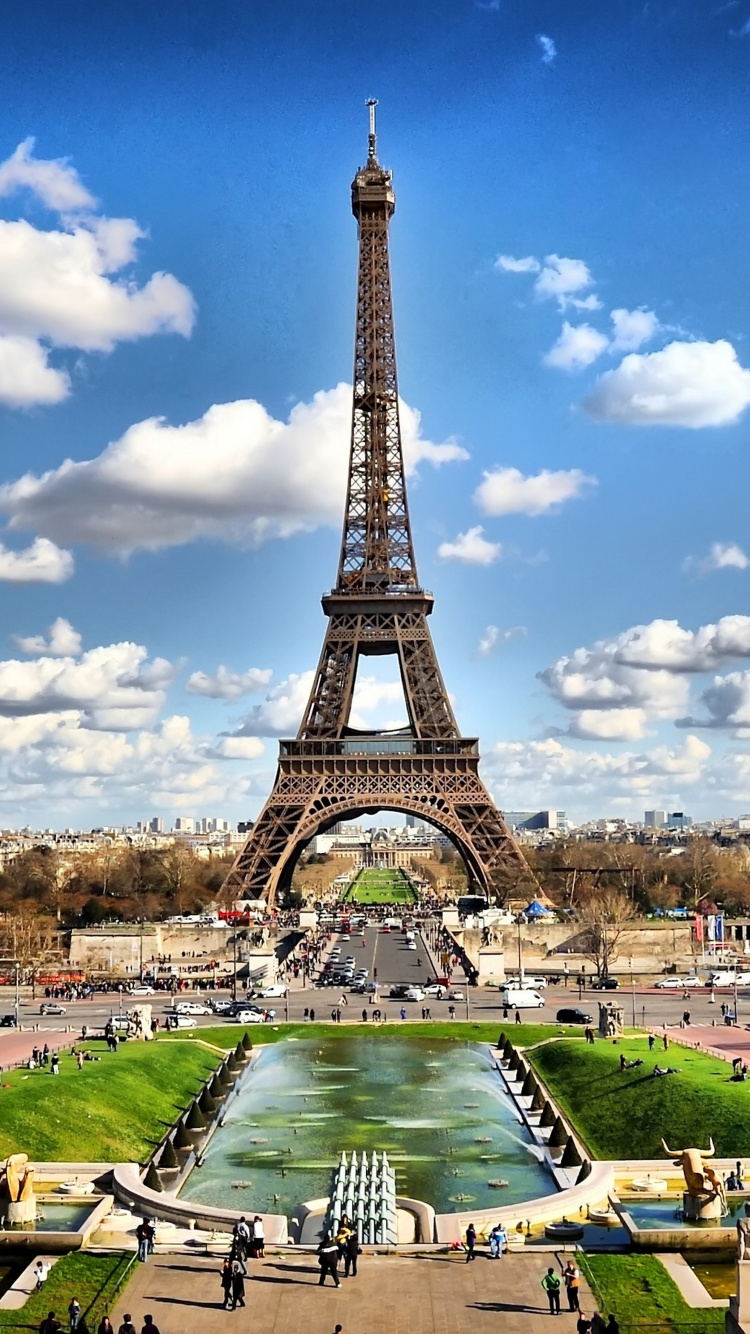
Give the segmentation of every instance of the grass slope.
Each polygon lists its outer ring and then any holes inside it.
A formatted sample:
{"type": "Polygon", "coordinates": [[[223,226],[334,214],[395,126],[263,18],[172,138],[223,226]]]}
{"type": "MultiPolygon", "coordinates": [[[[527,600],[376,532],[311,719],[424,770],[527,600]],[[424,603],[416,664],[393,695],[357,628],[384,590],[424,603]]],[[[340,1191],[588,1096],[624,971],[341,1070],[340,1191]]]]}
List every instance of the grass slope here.
{"type": "Polygon", "coordinates": [[[718,1156],[747,1156],[750,1152],[750,1083],[730,1083],[731,1068],[726,1062],[682,1048],[672,1046],[667,1054],[660,1047],[650,1054],[645,1037],[614,1046],[601,1040],[593,1046],[568,1042],[552,1043],[529,1052],[529,1058],[597,1158],[646,1158],[663,1156],[662,1136],[673,1146],[704,1145],[712,1134],[718,1156]],[[619,1073],[619,1053],[623,1050],[629,1059],[644,1058],[644,1067],[619,1073]],[[651,1072],[655,1061],[681,1069],[680,1074],[656,1079],[651,1072]]]}
{"type": "MultiPolygon", "coordinates": [[[[391,1021],[382,1025],[322,1022],[257,1025],[248,1030],[253,1046],[263,1046],[287,1039],[311,1039],[324,1035],[328,1038],[348,1038],[355,1036],[374,1041],[384,1038],[404,1037],[437,1038],[463,1042],[479,1042],[495,1045],[501,1033],[506,1032],[517,1046],[521,1047],[521,1030],[525,1044],[538,1043],[557,1035],[571,1039],[577,1038],[583,1046],[580,1030],[552,1025],[504,1026],[495,1022],[397,1020],[399,1001],[390,1003],[393,1011],[391,1021]]],[[[198,1029],[188,1033],[179,1031],[165,1036],[160,1041],[189,1043],[203,1041],[225,1051],[235,1047],[245,1031],[240,1025],[223,1025],[198,1029]]],[[[328,1013],[327,1006],[321,1005],[321,1012],[328,1013]]]]}
{"type": "MultiPolygon", "coordinates": [[[[75,1296],[80,1303],[89,1331],[94,1334],[101,1318],[112,1307],[124,1281],[130,1277],[133,1269],[129,1267],[132,1255],[122,1252],[104,1255],[96,1255],[74,1252],[62,1257],[52,1269],[42,1292],[33,1294],[23,1308],[16,1310],[0,1310],[0,1329],[37,1330],[49,1311],[53,1310],[65,1329],[68,1323],[67,1308],[70,1301],[75,1296]]],[[[29,1249],[29,1260],[35,1252],[29,1249]]]]}
{"type": "Polygon", "coordinates": [[[150,1043],[124,1042],[116,1055],[108,1053],[103,1042],[87,1045],[103,1058],[100,1063],[85,1063],[80,1072],[70,1054],[61,1054],[59,1077],[53,1077],[48,1070],[15,1070],[4,1077],[0,1092],[0,1158],[22,1150],[35,1160],[102,1162],[129,1161],[142,1162],[217,1063],[217,1057],[198,1045],[173,1046],[161,1040],[150,1043]]]}
{"type": "Polygon", "coordinates": [[[712,1331],[724,1331],[725,1313],[722,1309],[695,1309],[687,1305],[679,1291],[658,1260],[651,1256],[635,1254],[627,1255],[594,1254],[582,1257],[582,1265],[604,1314],[614,1313],[623,1329],[630,1331],[642,1327],[652,1334],[674,1334],[690,1331],[694,1334],[708,1334],[712,1331]]]}

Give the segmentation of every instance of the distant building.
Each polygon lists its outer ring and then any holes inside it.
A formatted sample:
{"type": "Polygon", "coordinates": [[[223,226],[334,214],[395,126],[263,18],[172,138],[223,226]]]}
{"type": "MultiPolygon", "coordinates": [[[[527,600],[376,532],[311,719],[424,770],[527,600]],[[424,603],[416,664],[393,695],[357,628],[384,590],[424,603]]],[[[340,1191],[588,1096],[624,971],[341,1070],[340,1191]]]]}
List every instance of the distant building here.
{"type": "Polygon", "coordinates": [[[503,811],[502,814],[506,824],[512,829],[529,830],[558,830],[563,828],[566,823],[565,811],[556,810],[544,810],[536,812],[528,811],[503,811]]]}
{"type": "Polygon", "coordinates": [[[691,827],[693,822],[692,817],[681,812],[675,812],[668,815],[666,822],[670,829],[686,829],[691,827]]]}
{"type": "Polygon", "coordinates": [[[160,834],[164,832],[164,819],[160,816],[151,817],[148,828],[151,833],[160,834]]]}
{"type": "Polygon", "coordinates": [[[644,814],[644,823],[647,828],[661,828],[665,826],[667,822],[667,813],[663,810],[647,810],[644,814]]]}
{"type": "Polygon", "coordinates": [[[174,822],[174,828],[176,832],[187,833],[193,833],[195,830],[195,819],[192,817],[177,817],[174,822]]]}

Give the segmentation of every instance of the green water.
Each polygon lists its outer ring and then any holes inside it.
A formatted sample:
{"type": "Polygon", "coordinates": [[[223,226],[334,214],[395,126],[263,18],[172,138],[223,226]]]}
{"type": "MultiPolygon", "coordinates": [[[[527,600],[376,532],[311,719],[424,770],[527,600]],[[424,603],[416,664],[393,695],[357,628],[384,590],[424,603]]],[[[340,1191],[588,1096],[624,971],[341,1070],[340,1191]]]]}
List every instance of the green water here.
{"type": "Polygon", "coordinates": [[[683,1256],[713,1298],[725,1299],[735,1294],[737,1289],[737,1272],[735,1258],[727,1259],[717,1258],[716,1252],[685,1251],[683,1256]]]}
{"type": "Polygon", "coordinates": [[[218,1207],[291,1213],[300,1202],[329,1195],[332,1173],[342,1151],[386,1151],[395,1170],[398,1194],[430,1202],[439,1213],[512,1204],[553,1192],[554,1185],[515,1112],[485,1048],[479,1045],[425,1039],[363,1041],[338,1037],[334,1040],[288,1041],[265,1048],[208,1147],[202,1168],[193,1171],[182,1192],[184,1198],[218,1207]],[[505,1179],[509,1186],[494,1190],[487,1183],[492,1179],[505,1179]]]}

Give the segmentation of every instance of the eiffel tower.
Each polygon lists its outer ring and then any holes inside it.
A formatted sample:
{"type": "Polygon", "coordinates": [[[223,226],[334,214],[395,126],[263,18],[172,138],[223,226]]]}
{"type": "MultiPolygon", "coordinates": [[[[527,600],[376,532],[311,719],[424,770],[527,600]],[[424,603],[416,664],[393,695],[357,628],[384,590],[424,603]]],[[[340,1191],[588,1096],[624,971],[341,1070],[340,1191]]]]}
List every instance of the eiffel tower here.
{"type": "Polygon", "coordinates": [[[352,182],[352,209],[358,224],[359,248],[352,428],[346,509],[336,587],[321,600],[328,623],[314,683],[296,739],[282,740],[274,788],[225,882],[224,892],[233,898],[265,899],[270,906],[288,885],[299,854],[310,839],[340,821],[384,809],[415,814],[449,836],[463,859],[474,893],[503,892],[524,880],[533,891],[535,879],[478,775],[478,740],[461,737],[439,668],[427,621],[434,599],[419,583],[410,526],[401,443],[389,257],[389,223],[396,207],[391,174],[379,164],[376,151],[375,102],[370,101],[369,157],[352,182]],[[358,662],[362,655],[396,655],[410,722],[401,730],[361,732],[349,725],[358,662]]]}

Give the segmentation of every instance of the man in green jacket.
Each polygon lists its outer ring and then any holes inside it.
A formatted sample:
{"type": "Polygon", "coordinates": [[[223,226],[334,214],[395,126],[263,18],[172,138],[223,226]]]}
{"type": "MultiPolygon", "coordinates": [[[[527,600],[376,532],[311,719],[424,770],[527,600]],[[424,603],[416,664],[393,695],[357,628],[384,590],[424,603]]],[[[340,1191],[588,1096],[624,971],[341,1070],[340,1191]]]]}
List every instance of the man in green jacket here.
{"type": "Polygon", "coordinates": [[[560,1299],[561,1281],[551,1266],[541,1281],[541,1285],[546,1292],[549,1303],[550,1313],[555,1315],[560,1313],[560,1299]]]}

